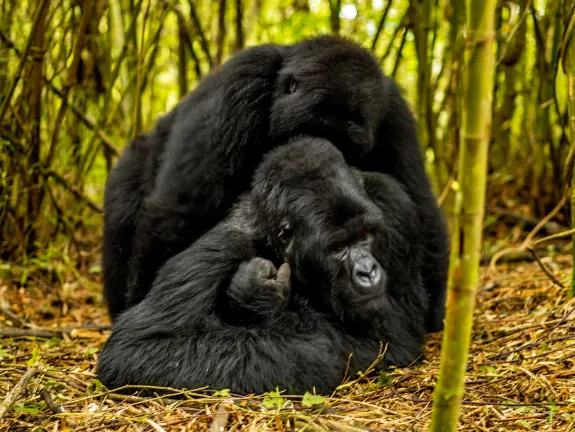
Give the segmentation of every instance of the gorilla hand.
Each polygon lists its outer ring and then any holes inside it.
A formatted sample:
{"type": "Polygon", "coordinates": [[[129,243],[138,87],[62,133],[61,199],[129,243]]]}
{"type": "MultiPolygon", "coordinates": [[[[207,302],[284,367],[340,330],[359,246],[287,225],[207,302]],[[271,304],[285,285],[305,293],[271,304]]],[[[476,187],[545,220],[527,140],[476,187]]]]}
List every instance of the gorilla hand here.
{"type": "Polygon", "coordinates": [[[259,321],[274,317],[278,309],[282,309],[288,304],[291,288],[290,278],[291,274],[289,264],[283,263],[278,270],[271,261],[259,257],[255,257],[249,261],[243,262],[237,270],[227,291],[227,296],[232,312],[232,318],[238,318],[243,323],[254,320],[259,321]]]}

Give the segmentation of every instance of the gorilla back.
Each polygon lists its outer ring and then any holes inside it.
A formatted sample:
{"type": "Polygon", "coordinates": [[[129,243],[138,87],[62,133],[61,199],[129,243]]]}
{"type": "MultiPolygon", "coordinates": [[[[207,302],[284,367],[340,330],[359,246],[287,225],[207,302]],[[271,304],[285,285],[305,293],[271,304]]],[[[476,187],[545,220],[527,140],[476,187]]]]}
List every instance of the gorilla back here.
{"type": "Polygon", "coordinates": [[[142,299],[148,292],[157,270],[167,259],[180,251],[221,220],[237,197],[248,188],[254,170],[264,154],[273,147],[298,134],[306,134],[329,139],[342,151],[348,163],[364,170],[389,174],[403,185],[416,206],[425,241],[424,278],[431,306],[427,318],[427,328],[431,331],[440,330],[443,320],[448,256],[446,229],[429,185],[417,139],[414,120],[394,81],[383,75],[376,61],[368,51],[345,39],[323,36],[291,45],[263,45],[240,52],[225,64],[220,71],[206,79],[146,136],[139,139],[145,144],[127,149],[111,174],[106,186],[104,248],[104,280],[106,296],[112,317],[142,299]]]}
{"type": "Polygon", "coordinates": [[[381,341],[387,348],[379,369],[389,364],[408,365],[420,355],[425,334],[424,319],[429,305],[421,279],[421,233],[416,207],[401,185],[389,176],[378,173],[364,173],[347,167],[340,152],[328,142],[318,139],[300,138],[271,152],[257,170],[251,192],[239,199],[230,216],[210,230],[196,242],[167,261],[161,268],[149,294],[140,302],[120,315],[99,358],[98,373],[103,383],[110,388],[131,384],[194,388],[207,385],[215,389],[226,388],[239,393],[262,393],[278,387],[300,394],[313,388],[324,395],[342,382],[351,352],[350,373],[367,368],[378,356],[381,341]]]}

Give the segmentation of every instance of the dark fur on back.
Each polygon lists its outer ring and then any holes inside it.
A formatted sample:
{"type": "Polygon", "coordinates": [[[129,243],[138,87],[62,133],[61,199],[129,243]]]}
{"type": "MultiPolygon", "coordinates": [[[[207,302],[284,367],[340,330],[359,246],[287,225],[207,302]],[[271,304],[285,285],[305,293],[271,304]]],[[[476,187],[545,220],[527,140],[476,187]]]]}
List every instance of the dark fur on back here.
{"type": "Polygon", "coordinates": [[[162,266],[149,294],[140,302],[120,315],[99,358],[98,371],[101,381],[110,388],[133,384],[194,388],[208,385],[213,389],[227,388],[238,393],[261,393],[278,388],[301,394],[314,388],[321,394],[327,394],[343,381],[349,354],[353,353],[349,374],[364,370],[377,358],[380,340],[387,348],[381,368],[391,364],[408,365],[421,354],[425,331],[424,322],[429,303],[421,279],[421,233],[416,207],[401,185],[391,177],[380,173],[363,173],[347,166],[342,155],[328,141],[303,137],[268,154],[256,173],[252,190],[239,200],[228,217],[162,266]],[[346,302],[345,279],[330,255],[334,244],[353,230],[373,230],[376,239],[375,256],[386,272],[385,294],[362,305],[346,302]],[[245,304],[262,321],[243,324],[229,314],[229,289],[242,264],[260,256],[279,266],[285,259],[292,267],[290,300],[286,303],[276,302],[270,290],[269,303],[245,304]],[[294,223],[293,249],[285,253],[278,244],[277,227],[286,216],[294,223]]]}
{"type": "Polygon", "coordinates": [[[424,240],[423,277],[431,305],[426,326],[429,331],[440,330],[443,321],[448,257],[448,246],[446,229],[426,175],[413,117],[395,82],[383,75],[377,63],[368,51],[347,40],[329,36],[322,36],[291,45],[263,45],[240,52],[222,66],[220,71],[208,77],[187,97],[162,119],[148,135],[137,138],[126,150],[109,176],[105,194],[104,275],[105,294],[112,318],[126,308],[139,302],[147,293],[159,267],[167,260],[191,244],[223,218],[239,195],[248,189],[255,167],[269,150],[300,133],[330,139],[342,151],[347,162],[362,170],[389,174],[403,186],[415,205],[424,240]]]}

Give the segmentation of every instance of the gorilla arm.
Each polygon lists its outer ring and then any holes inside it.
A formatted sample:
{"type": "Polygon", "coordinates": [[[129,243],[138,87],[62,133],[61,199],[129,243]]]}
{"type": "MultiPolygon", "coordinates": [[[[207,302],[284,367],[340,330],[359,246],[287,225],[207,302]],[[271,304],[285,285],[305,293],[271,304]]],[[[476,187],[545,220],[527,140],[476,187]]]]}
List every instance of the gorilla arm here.
{"type": "Polygon", "coordinates": [[[234,392],[243,393],[272,391],[276,386],[291,392],[302,393],[315,387],[318,392],[327,393],[341,383],[348,355],[343,348],[345,336],[317,313],[303,305],[281,310],[270,310],[271,320],[256,327],[235,326],[226,322],[219,316],[223,296],[241,263],[251,260],[256,253],[248,234],[237,231],[224,223],[209,232],[193,245],[168,261],[161,269],[152,290],[144,300],[119,316],[112,333],[100,355],[98,372],[103,383],[110,388],[131,384],[194,388],[208,385],[213,389],[229,388],[234,392]]]}
{"type": "Polygon", "coordinates": [[[222,66],[221,70],[209,77],[171,112],[172,120],[154,189],[144,200],[134,236],[134,245],[128,271],[127,291],[130,306],[145,297],[155,277],[155,273],[164,262],[187,246],[222,219],[224,215],[238,195],[249,187],[252,174],[261,156],[267,149],[258,146],[268,146],[269,113],[275,76],[281,64],[280,47],[264,45],[242,51],[222,66]]]}

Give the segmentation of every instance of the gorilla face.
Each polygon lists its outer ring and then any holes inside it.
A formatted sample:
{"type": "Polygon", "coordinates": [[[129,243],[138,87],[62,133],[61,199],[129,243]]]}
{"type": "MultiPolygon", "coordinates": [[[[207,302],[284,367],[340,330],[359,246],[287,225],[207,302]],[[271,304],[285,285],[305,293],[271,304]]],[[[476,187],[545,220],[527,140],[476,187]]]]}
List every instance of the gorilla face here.
{"type": "Polygon", "coordinates": [[[368,196],[364,188],[361,174],[347,166],[340,152],[328,142],[320,139],[300,139],[294,143],[280,147],[263,164],[256,177],[254,185],[256,207],[261,226],[271,227],[266,236],[275,254],[291,265],[295,291],[299,290],[319,308],[331,312],[344,319],[354,316],[368,316],[384,307],[387,279],[385,245],[387,241],[383,213],[368,196]]]}
{"type": "Polygon", "coordinates": [[[383,75],[370,53],[343,39],[331,37],[321,37],[285,47],[283,66],[278,73],[271,110],[270,123],[271,138],[280,141],[298,134],[322,137],[332,142],[345,154],[357,159],[373,148],[378,122],[382,116],[383,75]]]}
{"type": "MultiPolygon", "coordinates": [[[[293,234],[285,250],[285,261],[291,264],[294,277],[299,283],[300,290],[322,309],[332,312],[344,320],[354,316],[369,316],[383,308],[388,280],[385,257],[382,245],[386,242],[382,213],[366,199],[362,199],[358,196],[350,198],[343,190],[330,196],[329,203],[322,210],[310,211],[305,219],[299,219],[295,214],[293,224],[299,227],[293,234]]],[[[293,197],[292,205],[297,208],[297,201],[302,200],[309,202],[319,197],[311,192],[310,197],[293,197]]],[[[300,208],[306,208],[303,202],[300,208]]]]}

